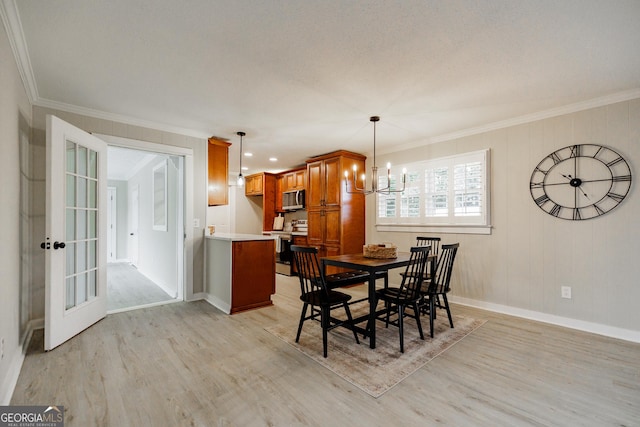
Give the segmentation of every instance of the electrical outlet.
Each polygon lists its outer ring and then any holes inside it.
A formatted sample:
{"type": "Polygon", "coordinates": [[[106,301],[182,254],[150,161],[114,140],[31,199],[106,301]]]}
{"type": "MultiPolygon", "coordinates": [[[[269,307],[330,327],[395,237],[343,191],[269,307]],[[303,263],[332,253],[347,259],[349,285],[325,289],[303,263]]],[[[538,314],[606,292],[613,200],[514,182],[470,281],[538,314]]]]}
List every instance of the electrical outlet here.
{"type": "Polygon", "coordinates": [[[1,338],[0,341],[0,359],[1,361],[4,357],[4,338],[1,338]]]}
{"type": "Polygon", "coordinates": [[[562,286],[561,289],[561,297],[566,299],[570,299],[572,298],[571,293],[571,287],[567,286],[562,286]]]}
{"type": "Polygon", "coordinates": [[[199,228],[200,226],[200,222],[199,218],[194,218],[193,221],[193,227],[195,228],[199,228]]]}

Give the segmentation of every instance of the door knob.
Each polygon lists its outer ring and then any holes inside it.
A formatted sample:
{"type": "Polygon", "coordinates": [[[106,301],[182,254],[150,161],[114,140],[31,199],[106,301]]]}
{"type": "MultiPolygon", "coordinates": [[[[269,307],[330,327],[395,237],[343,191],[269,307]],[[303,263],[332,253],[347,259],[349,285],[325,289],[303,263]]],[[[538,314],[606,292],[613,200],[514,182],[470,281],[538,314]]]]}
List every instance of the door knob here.
{"type": "Polygon", "coordinates": [[[60,248],[65,248],[66,244],[63,242],[59,242],[55,241],[53,246],[55,250],[59,249],[60,248]]]}

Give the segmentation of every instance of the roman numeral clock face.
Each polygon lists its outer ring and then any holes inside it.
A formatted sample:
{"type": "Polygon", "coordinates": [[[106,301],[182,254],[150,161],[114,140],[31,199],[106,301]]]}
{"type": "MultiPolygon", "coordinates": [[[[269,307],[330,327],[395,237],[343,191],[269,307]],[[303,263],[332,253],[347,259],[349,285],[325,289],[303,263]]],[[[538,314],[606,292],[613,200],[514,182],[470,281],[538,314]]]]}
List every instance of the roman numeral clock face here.
{"type": "Polygon", "coordinates": [[[567,146],[550,154],[541,161],[533,171],[530,182],[530,189],[533,200],[543,211],[558,218],[570,220],[585,220],[605,214],[620,204],[629,192],[631,184],[631,170],[627,162],[616,152],[603,146],[591,144],[567,146]]]}

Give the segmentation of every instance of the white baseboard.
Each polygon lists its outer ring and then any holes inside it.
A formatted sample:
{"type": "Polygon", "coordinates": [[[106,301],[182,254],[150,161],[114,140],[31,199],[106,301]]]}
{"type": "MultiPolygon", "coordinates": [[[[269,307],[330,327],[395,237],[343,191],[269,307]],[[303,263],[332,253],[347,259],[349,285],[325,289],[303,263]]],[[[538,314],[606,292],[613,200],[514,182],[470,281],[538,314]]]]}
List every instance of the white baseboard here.
{"type": "Polygon", "coordinates": [[[22,365],[24,360],[25,354],[21,347],[18,347],[13,353],[10,360],[8,374],[5,378],[1,387],[0,405],[5,406],[9,405],[18,380],[22,365]]]}
{"type": "Polygon", "coordinates": [[[497,304],[460,297],[456,297],[452,295],[448,298],[450,302],[495,312],[514,316],[578,330],[632,342],[640,343],[640,331],[626,329],[585,321],[529,310],[497,304]]]}
{"type": "Polygon", "coordinates": [[[204,292],[201,292],[193,294],[191,296],[185,299],[185,300],[190,302],[193,301],[202,300],[206,300],[208,296],[208,294],[204,292]]]}
{"type": "Polygon", "coordinates": [[[206,294],[206,297],[203,299],[213,306],[227,314],[230,314],[230,310],[231,306],[230,304],[213,295],[209,294],[206,294]]]}
{"type": "Polygon", "coordinates": [[[107,311],[107,315],[131,311],[134,310],[147,308],[165,305],[169,304],[182,302],[181,300],[175,299],[161,301],[150,303],[144,304],[136,306],[124,307],[124,308],[109,310],[107,311]]]}
{"type": "Polygon", "coordinates": [[[28,347],[34,330],[44,328],[44,318],[40,319],[35,319],[28,322],[26,331],[19,345],[12,354],[7,377],[5,379],[0,387],[0,405],[5,406],[9,405],[19,377],[26,353],[28,347]]]}

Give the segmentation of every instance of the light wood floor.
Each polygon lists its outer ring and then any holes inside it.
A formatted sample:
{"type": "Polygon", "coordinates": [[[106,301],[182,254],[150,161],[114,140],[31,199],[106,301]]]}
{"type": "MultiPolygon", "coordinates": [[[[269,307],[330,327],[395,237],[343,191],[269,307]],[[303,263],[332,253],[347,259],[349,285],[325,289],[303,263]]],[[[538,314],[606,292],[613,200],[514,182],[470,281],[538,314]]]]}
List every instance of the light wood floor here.
{"type": "MultiPolygon", "coordinates": [[[[376,400],[313,361],[263,329],[265,325],[299,317],[298,288],[296,279],[278,275],[275,306],[229,316],[202,302],[178,303],[111,315],[50,353],[43,354],[41,336],[32,341],[11,404],[65,405],[67,426],[366,426],[640,426],[640,345],[460,306],[452,307],[460,314],[487,319],[487,323],[403,381],[380,398],[376,400]]],[[[363,344],[363,351],[371,351],[363,344]]]]}
{"type": "Polygon", "coordinates": [[[135,267],[128,263],[122,262],[117,263],[109,263],[107,266],[107,310],[113,310],[134,307],[159,302],[173,300],[164,290],[151,280],[138,271],[135,267]]]}

